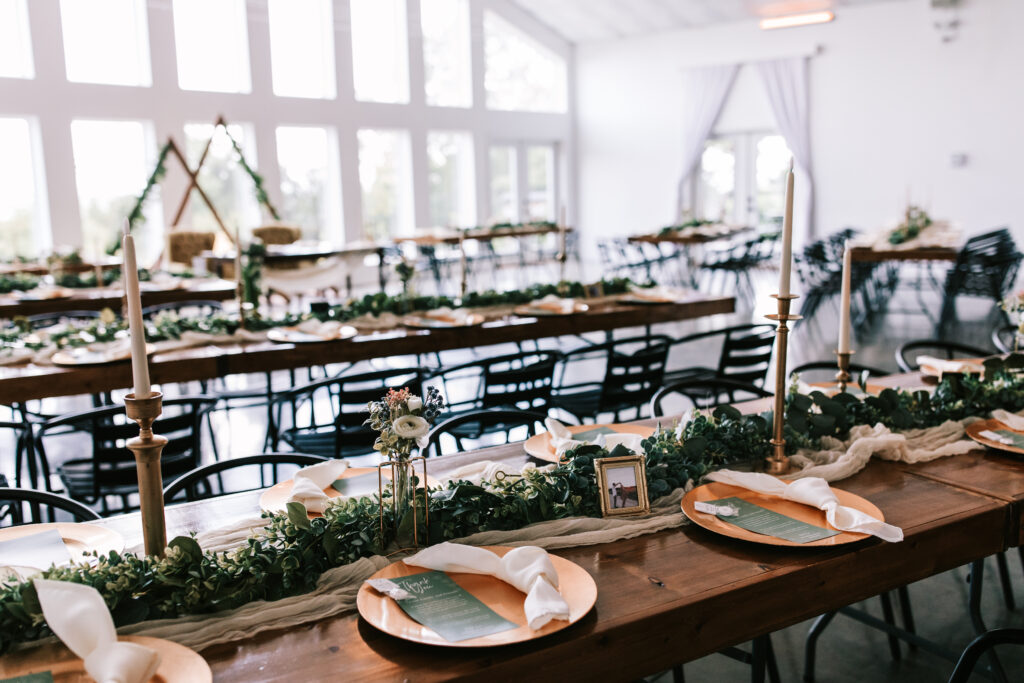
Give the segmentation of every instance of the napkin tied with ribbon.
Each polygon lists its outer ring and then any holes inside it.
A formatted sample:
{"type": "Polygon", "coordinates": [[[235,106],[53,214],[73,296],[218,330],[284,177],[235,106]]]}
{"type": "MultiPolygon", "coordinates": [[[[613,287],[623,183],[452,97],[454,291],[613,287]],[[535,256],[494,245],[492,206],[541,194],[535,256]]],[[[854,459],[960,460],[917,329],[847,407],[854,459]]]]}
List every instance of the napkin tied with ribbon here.
{"type": "Polygon", "coordinates": [[[112,618],[102,597],[96,589],[86,585],[63,581],[36,579],[34,585],[47,624],[53,633],[77,656],[83,660],[86,672],[99,683],[142,683],[153,678],[160,663],[160,654],[137,643],[118,641],[112,618]]]}
{"type": "Polygon", "coordinates": [[[531,308],[549,311],[553,313],[567,314],[575,312],[576,303],[574,298],[563,298],[553,294],[549,294],[542,298],[531,301],[529,305],[531,308]]]}
{"type": "Polygon", "coordinates": [[[639,454],[643,453],[642,445],[643,435],[629,433],[599,434],[592,442],[576,439],[567,427],[554,418],[547,417],[544,422],[546,428],[549,434],[551,444],[557,456],[561,457],[568,451],[587,444],[592,443],[610,451],[614,449],[618,444],[633,452],[639,454]]]}
{"type": "Polygon", "coordinates": [[[718,470],[707,475],[707,479],[770,495],[778,496],[784,499],[814,507],[825,512],[828,523],[838,530],[869,534],[890,542],[898,542],[903,540],[902,529],[881,521],[861,511],[840,504],[835,494],[824,479],[817,477],[806,477],[790,482],[786,482],[768,474],[718,470]]]}
{"type": "Polygon", "coordinates": [[[298,502],[303,504],[309,512],[316,512],[323,513],[332,499],[323,491],[342,475],[348,467],[347,461],[341,460],[329,460],[324,462],[303,468],[297,471],[293,477],[293,486],[287,502],[298,502]]]}
{"type": "Polygon", "coordinates": [[[530,628],[537,631],[553,619],[569,620],[569,605],[558,591],[558,575],[547,552],[537,546],[523,546],[512,549],[502,557],[484,548],[445,542],[427,548],[404,560],[405,564],[440,571],[491,575],[525,593],[524,612],[530,628]]]}
{"type": "Polygon", "coordinates": [[[916,362],[919,367],[927,366],[936,370],[942,373],[980,373],[984,371],[984,366],[974,362],[952,359],[943,359],[925,355],[916,356],[916,362]]]}

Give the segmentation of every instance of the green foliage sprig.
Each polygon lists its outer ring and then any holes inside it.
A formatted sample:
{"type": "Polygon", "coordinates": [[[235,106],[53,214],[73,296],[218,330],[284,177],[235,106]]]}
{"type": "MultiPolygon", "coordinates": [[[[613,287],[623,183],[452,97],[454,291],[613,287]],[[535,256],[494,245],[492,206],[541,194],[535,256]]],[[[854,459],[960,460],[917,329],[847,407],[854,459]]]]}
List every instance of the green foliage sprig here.
{"type": "Polygon", "coordinates": [[[891,232],[888,239],[891,244],[898,245],[917,237],[922,230],[932,224],[932,220],[928,214],[920,207],[916,206],[908,206],[905,212],[904,221],[891,232]]]}
{"type": "Polygon", "coordinates": [[[692,228],[715,224],[717,222],[710,220],[693,218],[683,222],[663,227],[659,230],[658,234],[664,236],[692,228]]]}
{"type": "Polygon", "coordinates": [[[13,273],[8,275],[0,275],[0,294],[6,294],[15,291],[27,291],[36,288],[42,280],[37,276],[26,273],[13,273]]]}
{"type": "Polygon", "coordinates": [[[276,209],[271,203],[263,184],[264,178],[259,174],[249,165],[241,148],[241,147],[231,134],[226,124],[221,124],[238,158],[239,163],[243,169],[253,182],[257,199],[259,203],[265,206],[273,219],[279,221],[280,217],[276,209]]]}

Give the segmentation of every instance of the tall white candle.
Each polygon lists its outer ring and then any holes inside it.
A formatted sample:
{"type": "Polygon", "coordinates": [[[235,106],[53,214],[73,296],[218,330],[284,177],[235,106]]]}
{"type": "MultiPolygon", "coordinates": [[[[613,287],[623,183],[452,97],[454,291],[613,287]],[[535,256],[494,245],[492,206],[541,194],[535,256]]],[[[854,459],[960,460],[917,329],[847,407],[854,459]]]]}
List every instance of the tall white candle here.
{"type": "Polygon", "coordinates": [[[129,222],[125,221],[122,243],[123,259],[123,274],[129,326],[134,394],[134,399],[142,399],[151,397],[151,389],[148,366],[138,273],[134,240],[129,231],[129,222]]]}
{"type": "Polygon", "coordinates": [[[782,254],[780,267],[779,296],[788,296],[790,292],[791,266],[792,260],[792,219],[793,215],[794,165],[792,157],[786,180],[785,207],[783,222],[782,247],[782,254]]]}
{"type": "Polygon", "coordinates": [[[844,251],[841,292],[838,351],[847,354],[850,350],[851,306],[851,274],[852,262],[850,246],[847,244],[844,251]]]}

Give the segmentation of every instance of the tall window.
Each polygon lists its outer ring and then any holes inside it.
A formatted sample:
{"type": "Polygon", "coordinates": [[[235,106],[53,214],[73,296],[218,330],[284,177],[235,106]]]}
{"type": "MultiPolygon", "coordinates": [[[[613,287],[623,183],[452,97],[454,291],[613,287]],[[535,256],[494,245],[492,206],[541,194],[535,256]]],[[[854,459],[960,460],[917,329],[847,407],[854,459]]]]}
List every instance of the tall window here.
{"type": "Polygon", "coordinates": [[[246,93],[251,91],[245,0],[173,0],[173,10],[179,86],[185,90],[191,90],[236,93],[246,93]]]}
{"type": "Polygon", "coordinates": [[[330,0],[269,0],[268,8],[270,35],[273,93],[279,96],[300,97],[329,99],[334,97],[336,92],[334,67],[333,18],[330,0]]]}
{"type": "Polygon", "coordinates": [[[143,0],[61,0],[60,6],[66,71],[68,81],[133,86],[151,86],[146,8],[143,0]]]}
{"type": "MultiPolygon", "coordinates": [[[[142,121],[116,121],[74,120],[71,124],[76,183],[83,231],[83,255],[93,258],[101,257],[117,242],[122,226],[144,185],[155,159],[151,134],[142,121]]],[[[153,193],[145,208],[146,223],[136,227],[135,233],[139,249],[141,265],[145,265],[160,253],[162,236],[159,193],[153,193]]]]}
{"type": "Polygon", "coordinates": [[[0,156],[0,187],[5,188],[0,194],[0,245],[0,259],[8,260],[18,256],[29,257],[36,255],[39,249],[48,245],[38,244],[37,239],[49,232],[45,213],[46,201],[44,188],[36,181],[41,175],[35,163],[32,143],[35,137],[28,120],[19,118],[0,118],[0,149],[5,150],[0,156]]]}
{"type": "Polygon", "coordinates": [[[567,101],[567,67],[564,59],[513,25],[492,12],[486,11],[484,15],[485,85],[487,107],[491,109],[566,113],[568,106],[567,101]]]}
{"type": "Polygon", "coordinates": [[[407,103],[409,99],[407,27],[405,0],[350,0],[351,14],[354,90],[357,100],[391,103],[407,103]]]}
{"type": "Polygon", "coordinates": [[[362,213],[365,236],[370,239],[382,240],[396,235],[409,234],[413,226],[412,199],[411,156],[409,135],[406,131],[371,129],[360,129],[358,133],[360,186],[362,191],[362,213]]]}
{"type": "Polygon", "coordinates": [[[282,219],[302,228],[304,239],[320,239],[340,243],[343,237],[339,197],[340,181],[337,170],[336,150],[338,149],[333,132],[321,127],[278,127],[275,131],[283,201],[281,207],[282,219]]]}
{"type": "Polygon", "coordinates": [[[474,157],[472,134],[465,132],[429,132],[427,138],[428,175],[429,187],[430,219],[432,226],[447,226],[468,227],[476,224],[474,157]]]}
{"type": "MultiPolygon", "coordinates": [[[[223,127],[215,127],[211,124],[192,123],[185,125],[186,158],[193,169],[198,165],[208,141],[210,146],[198,177],[199,184],[210,199],[229,232],[239,229],[243,236],[248,236],[253,228],[260,224],[261,216],[253,182],[240,165],[237,154],[223,127]]],[[[193,189],[189,203],[192,229],[218,232],[219,228],[210,210],[197,191],[193,189]]],[[[251,127],[235,123],[228,126],[228,131],[241,147],[251,168],[258,168],[251,127]]]]}
{"type": "Polygon", "coordinates": [[[0,77],[17,78],[34,78],[34,73],[28,21],[26,0],[0,0],[0,77]]]}
{"type": "Polygon", "coordinates": [[[422,29],[425,79],[424,85],[426,104],[434,106],[461,107],[472,107],[471,57],[470,50],[471,40],[468,0],[421,0],[421,25],[422,29]]]}
{"type": "Polygon", "coordinates": [[[782,136],[772,133],[755,132],[729,135],[707,140],[702,156],[700,171],[696,178],[696,211],[698,217],[757,227],[781,224],[784,207],[784,182],[791,155],[782,136]]]}
{"type": "Polygon", "coordinates": [[[490,177],[490,214],[489,223],[515,222],[518,214],[517,209],[518,196],[516,154],[516,147],[512,145],[493,145],[489,151],[490,177]]]}
{"type": "Polygon", "coordinates": [[[527,178],[528,194],[526,200],[526,212],[528,220],[543,220],[554,221],[556,217],[555,196],[555,155],[554,148],[549,145],[532,145],[526,148],[527,178]]]}

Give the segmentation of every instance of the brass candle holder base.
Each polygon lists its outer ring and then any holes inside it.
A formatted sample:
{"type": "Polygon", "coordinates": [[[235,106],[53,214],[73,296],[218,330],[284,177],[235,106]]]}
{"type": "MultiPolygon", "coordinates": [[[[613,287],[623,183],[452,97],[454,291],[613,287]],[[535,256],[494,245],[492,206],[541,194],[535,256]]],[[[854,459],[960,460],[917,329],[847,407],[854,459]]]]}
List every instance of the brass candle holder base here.
{"type": "Polygon", "coordinates": [[[790,313],[791,303],[798,295],[785,295],[773,294],[772,297],[776,299],[778,312],[765,317],[777,323],[775,356],[776,360],[773,423],[772,454],[765,460],[765,471],[771,474],[778,475],[786,473],[790,467],[789,459],[785,452],[786,442],[784,436],[785,412],[787,348],[789,327],[788,323],[798,321],[802,316],[790,313]]]}
{"type": "Polygon", "coordinates": [[[162,394],[154,391],[148,398],[136,399],[133,393],[124,397],[127,417],[139,424],[140,435],[128,441],[127,446],[133,453],[136,461],[145,551],[147,555],[163,556],[166,548],[166,526],[164,513],[163,488],[161,469],[161,453],[168,440],[152,432],[152,425],[162,412],[162,394]]]}
{"type": "Polygon", "coordinates": [[[849,370],[851,354],[856,353],[852,350],[844,352],[836,350],[835,354],[837,358],[837,362],[838,370],[835,376],[838,388],[840,393],[845,393],[851,380],[851,376],[849,370]]]}

